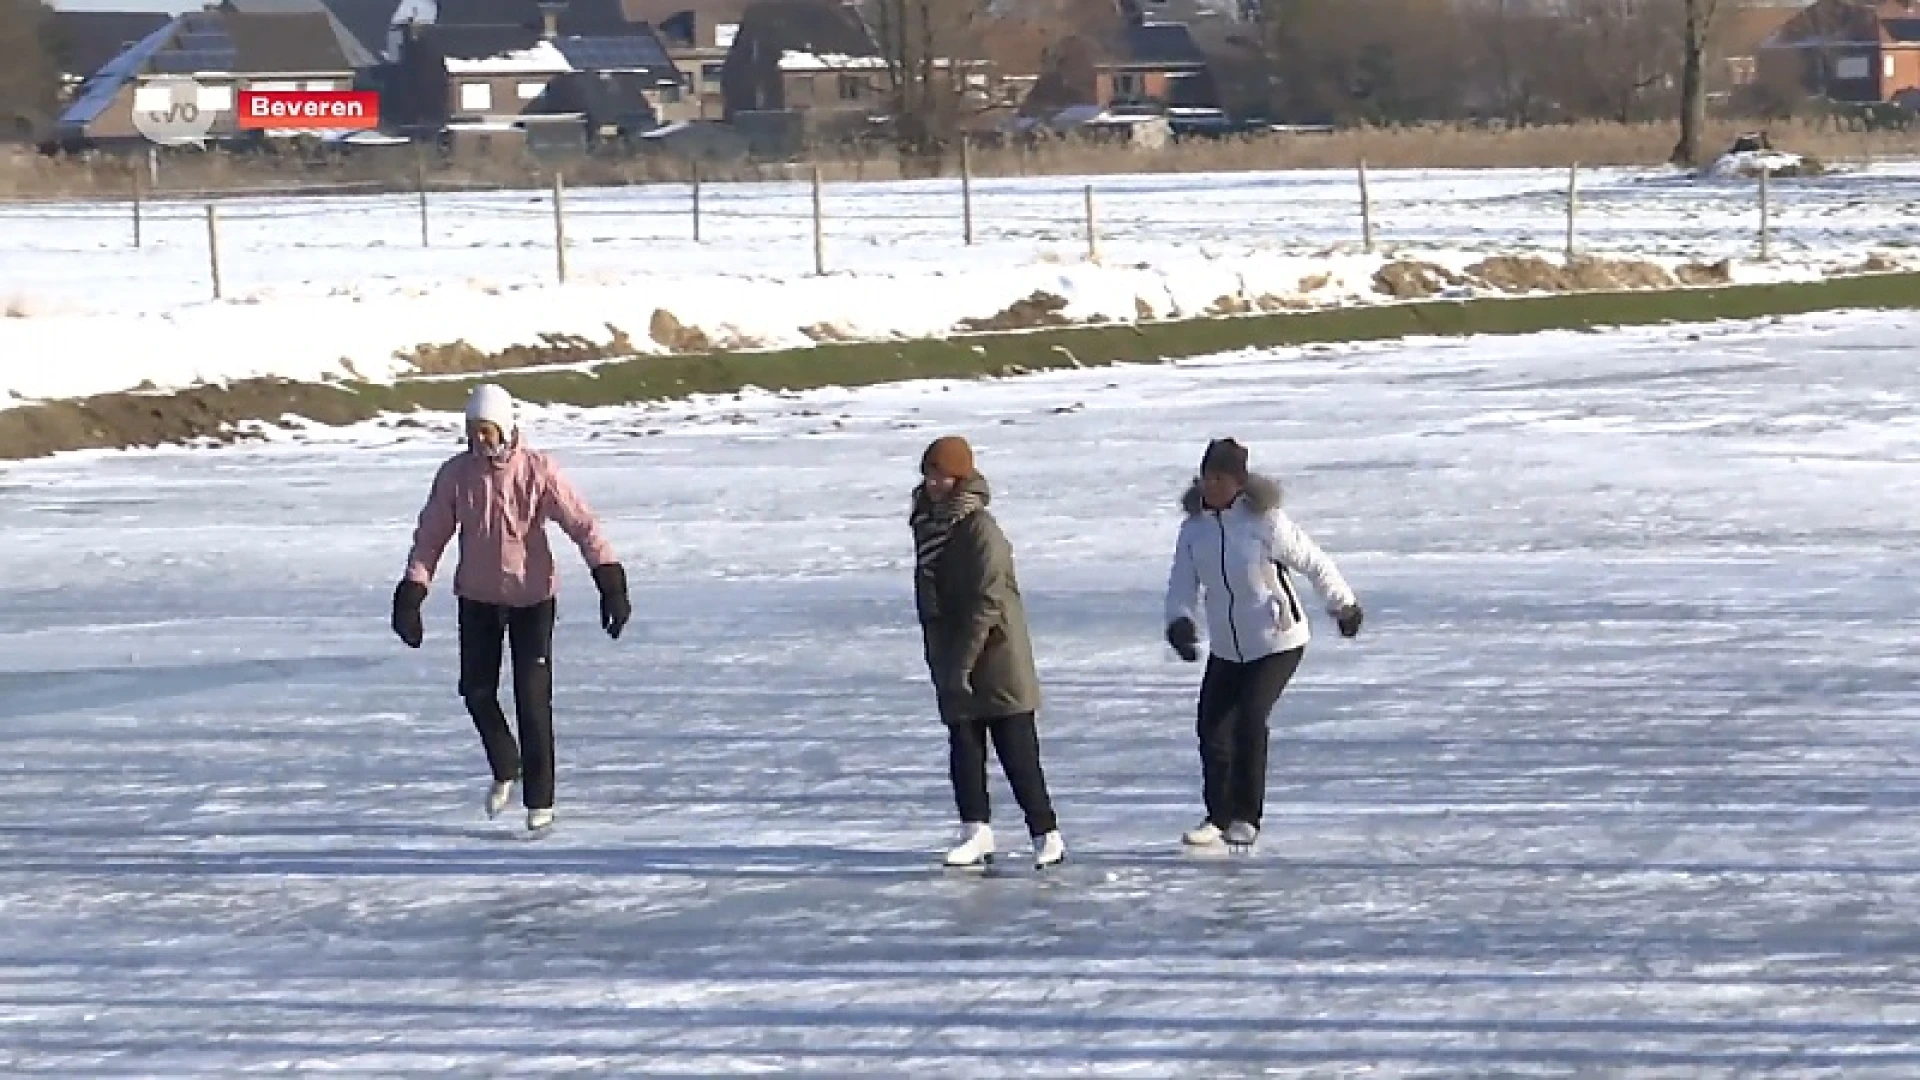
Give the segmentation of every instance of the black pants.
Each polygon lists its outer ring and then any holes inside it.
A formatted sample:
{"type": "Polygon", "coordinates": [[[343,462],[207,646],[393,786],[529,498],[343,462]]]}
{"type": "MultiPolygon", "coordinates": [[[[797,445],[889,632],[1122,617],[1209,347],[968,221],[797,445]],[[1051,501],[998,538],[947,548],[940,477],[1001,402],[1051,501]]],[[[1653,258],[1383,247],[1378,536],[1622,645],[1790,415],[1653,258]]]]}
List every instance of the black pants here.
{"type": "Polygon", "coordinates": [[[529,809],[551,809],[554,803],[555,785],[551,655],[556,603],[551,599],[532,607],[511,608],[460,599],[458,609],[460,656],[459,690],[483,742],[494,780],[503,782],[523,776],[523,804],[529,809]],[[520,741],[516,743],[497,697],[503,656],[503,636],[510,642],[516,717],[520,741]]]}
{"type": "Polygon", "coordinates": [[[1058,828],[1041,765],[1035,714],[1027,713],[994,719],[972,718],[949,723],[951,777],[958,811],[962,822],[989,823],[990,809],[987,770],[987,753],[989,736],[1025,817],[1030,836],[1039,837],[1058,828]]]}
{"type": "Polygon", "coordinates": [[[1268,717],[1282,692],[1298,668],[1305,646],[1241,664],[1210,655],[1200,693],[1198,711],[1198,731],[1203,771],[1203,793],[1209,821],[1223,830],[1236,820],[1259,827],[1264,809],[1269,734],[1268,717]]]}

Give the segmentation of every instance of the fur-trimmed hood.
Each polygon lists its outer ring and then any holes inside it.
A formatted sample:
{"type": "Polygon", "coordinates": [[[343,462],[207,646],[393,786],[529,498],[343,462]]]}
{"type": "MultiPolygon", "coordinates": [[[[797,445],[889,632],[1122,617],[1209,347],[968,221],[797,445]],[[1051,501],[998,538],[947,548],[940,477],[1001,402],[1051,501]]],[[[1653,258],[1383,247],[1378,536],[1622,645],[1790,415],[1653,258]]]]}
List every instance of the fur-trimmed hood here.
{"type": "MultiPolygon", "coordinates": [[[[1245,482],[1242,497],[1256,513],[1263,514],[1279,508],[1282,504],[1282,488],[1279,481],[1263,474],[1255,472],[1250,474],[1245,482]]],[[[1181,497],[1180,506],[1188,516],[1198,515],[1203,509],[1203,499],[1200,482],[1195,478],[1189,485],[1181,497]]]]}

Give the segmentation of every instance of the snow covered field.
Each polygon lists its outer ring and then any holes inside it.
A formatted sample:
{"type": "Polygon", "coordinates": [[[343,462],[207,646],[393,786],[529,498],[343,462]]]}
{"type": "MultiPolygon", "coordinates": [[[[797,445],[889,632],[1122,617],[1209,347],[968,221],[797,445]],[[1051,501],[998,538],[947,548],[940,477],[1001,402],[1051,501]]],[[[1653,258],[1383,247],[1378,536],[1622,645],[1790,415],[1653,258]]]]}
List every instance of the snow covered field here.
{"type": "MultiPolygon", "coordinates": [[[[532,438],[558,452],[605,515],[635,581],[636,623],[618,644],[597,632],[585,573],[566,564],[559,640],[560,830],[537,844],[482,818],[483,759],[454,693],[451,600],[436,589],[424,651],[404,650],[385,627],[413,513],[451,434],[370,426],[244,450],[82,456],[8,467],[0,490],[0,781],[9,795],[0,891],[0,1073],[41,1076],[810,1074],[1240,1076],[1910,1076],[1920,1065],[1920,700],[1911,631],[1920,461],[1909,315],[1834,315],[1763,324],[1330,349],[963,385],[933,384],[537,417],[532,438]],[[1346,643],[1321,618],[1302,675],[1278,711],[1265,848],[1240,861],[1192,859],[1174,850],[1198,811],[1191,696],[1199,675],[1160,644],[1160,597],[1177,496],[1208,436],[1233,432],[1287,482],[1294,514],[1337,558],[1368,606],[1366,633],[1346,643]],[[1047,689],[1046,760],[1074,860],[1054,876],[945,877],[932,860],[951,832],[943,747],[911,622],[905,501],[919,447],[949,429],[973,435],[1017,552],[1047,689]]],[[[1021,832],[996,771],[997,823],[1021,832]]]]}
{"type": "MultiPolygon", "coordinates": [[[[170,387],[256,375],[388,377],[402,370],[394,352],[462,340],[491,352],[559,332],[605,342],[616,325],[646,350],[651,314],[660,308],[724,345],[794,347],[820,339],[938,335],[1043,289],[1066,299],[1069,318],[1202,314],[1223,296],[1322,304],[1381,301],[1371,278],[1390,252],[1459,268],[1492,253],[1558,257],[1564,246],[1567,175],[1559,170],[1376,171],[1370,181],[1380,254],[1362,254],[1359,192],[1352,172],[1094,177],[1099,263],[1088,262],[1081,178],[979,180],[975,192],[976,245],[963,245],[958,181],[828,186],[824,194],[826,276],[814,276],[810,190],[804,185],[709,185],[702,195],[702,243],[694,243],[690,191],[684,186],[572,191],[566,197],[569,285],[556,287],[551,196],[539,192],[432,196],[428,217],[432,247],[420,247],[418,205],[413,195],[228,201],[220,204],[220,260],[225,302],[212,303],[204,207],[165,203],[147,207],[137,250],[129,206],[0,206],[0,313],[0,395],[66,397],[151,384],[170,387]]],[[[1579,242],[1584,251],[1673,263],[1756,257],[1759,217],[1756,184],[1740,179],[1689,180],[1675,173],[1611,169],[1581,174],[1579,242]]],[[[1773,265],[1735,264],[1736,280],[1803,278],[1858,265],[1875,251],[1904,264],[1920,209],[1920,164],[1892,163],[1844,175],[1773,183],[1773,265]]]]}

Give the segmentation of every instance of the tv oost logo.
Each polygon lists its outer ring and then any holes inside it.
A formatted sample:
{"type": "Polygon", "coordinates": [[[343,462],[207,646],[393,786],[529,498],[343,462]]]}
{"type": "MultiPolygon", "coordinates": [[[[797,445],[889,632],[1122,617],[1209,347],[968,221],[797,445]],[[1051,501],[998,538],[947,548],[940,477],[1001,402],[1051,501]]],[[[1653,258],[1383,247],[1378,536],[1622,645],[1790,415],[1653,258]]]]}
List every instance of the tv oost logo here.
{"type": "Polygon", "coordinates": [[[213,128],[219,111],[204,104],[205,89],[195,79],[179,76],[164,76],[143,82],[136,90],[136,102],[132,111],[132,124],[146,139],[161,145],[202,145],[213,128]]]}

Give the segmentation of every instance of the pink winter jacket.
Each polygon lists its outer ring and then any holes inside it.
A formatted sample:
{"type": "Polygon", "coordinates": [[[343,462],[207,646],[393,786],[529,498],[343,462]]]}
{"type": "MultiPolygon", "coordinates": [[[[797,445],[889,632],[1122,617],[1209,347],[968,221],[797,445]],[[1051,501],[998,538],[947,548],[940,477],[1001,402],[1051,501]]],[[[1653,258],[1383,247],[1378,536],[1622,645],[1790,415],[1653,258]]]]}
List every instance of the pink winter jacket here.
{"type": "Polygon", "coordinates": [[[520,446],[498,463],[467,450],[453,457],[439,469],[417,525],[405,577],[429,585],[445,547],[458,530],[461,551],[454,584],[455,595],[479,602],[516,607],[533,606],[554,596],[558,577],[544,527],[550,518],[574,541],[590,568],[617,561],[590,507],[547,455],[520,446]]]}

